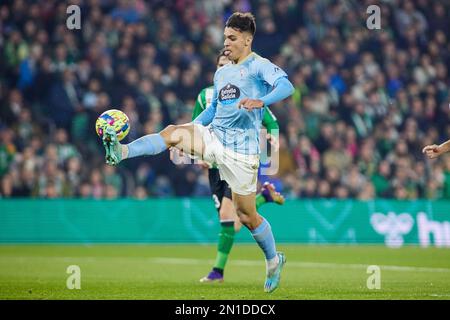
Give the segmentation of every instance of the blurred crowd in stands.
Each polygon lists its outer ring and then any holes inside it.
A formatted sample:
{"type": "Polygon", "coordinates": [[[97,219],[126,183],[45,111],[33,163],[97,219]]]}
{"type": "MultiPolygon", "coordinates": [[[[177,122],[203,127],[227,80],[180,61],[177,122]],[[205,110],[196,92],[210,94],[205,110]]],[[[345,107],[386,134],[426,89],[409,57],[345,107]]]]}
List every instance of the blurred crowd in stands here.
{"type": "Polygon", "coordinates": [[[427,161],[421,151],[426,144],[440,143],[450,138],[450,6],[448,2],[436,0],[374,1],[333,0],[211,1],[179,0],[150,1],[136,0],[33,1],[16,0],[0,2],[0,197],[68,198],[167,197],[174,196],[193,197],[210,195],[207,173],[199,165],[176,165],[171,162],[169,153],[126,161],[115,167],[104,165],[104,150],[94,128],[95,119],[105,110],[115,108],[123,110],[130,117],[131,129],[126,143],[145,134],[157,132],[170,123],[185,123],[190,121],[197,94],[212,83],[216,56],[223,45],[223,24],[234,11],[254,12],[258,29],[252,46],[255,52],[270,59],[286,71],[295,87],[295,93],[291,98],[270,107],[278,119],[280,127],[279,146],[280,158],[278,174],[271,176],[259,176],[261,182],[269,180],[288,198],[337,198],[450,199],[450,155],[427,161]],[[68,30],[66,9],[71,3],[81,7],[81,30],[68,30]],[[381,29],[369,30],[366,25],[368,5],[377,4],[381,9],[381,29]]]}

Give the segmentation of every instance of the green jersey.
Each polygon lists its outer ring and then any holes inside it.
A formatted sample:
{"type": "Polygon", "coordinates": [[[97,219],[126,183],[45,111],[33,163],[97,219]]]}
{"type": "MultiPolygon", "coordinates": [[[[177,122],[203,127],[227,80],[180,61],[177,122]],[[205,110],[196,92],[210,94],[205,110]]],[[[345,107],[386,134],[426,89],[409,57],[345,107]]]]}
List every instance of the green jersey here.
{"type": "MultiPolygon", "coordinates": [[[[200,93],[197,98],[192,117],[192,121],[211,103],[213,95],[213,86],[209,86],[211,87],[204,88],[200,93]]],[[[265,109],[262,121],[263,126],[267,129],[268,133],[270,133],[274,130],[278,130],[279,126],[275,115],[271,112],[269,108],[265,107],[265,109]]]]}

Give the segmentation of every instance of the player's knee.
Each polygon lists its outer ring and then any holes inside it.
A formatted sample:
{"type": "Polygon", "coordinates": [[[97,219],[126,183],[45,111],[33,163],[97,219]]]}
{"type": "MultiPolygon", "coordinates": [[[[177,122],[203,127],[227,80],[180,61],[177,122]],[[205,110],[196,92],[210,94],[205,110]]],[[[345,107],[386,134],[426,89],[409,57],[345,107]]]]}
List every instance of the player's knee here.
{"type": "Polygon", "coordinates": [[[177,143],[177,141],[174,141],[174,133],[178,126],[171,124],[167,126],[160,132],[160,134],[166,142],[167,143],[171,145],[173,145],[177,143]]]}
{"type": "Polygon", "coordinates": [[[171,124],[167,126],[159,133],[162,135],[166,136],[171,134],[175,131],[176,127],[176,125],[171,124]]]}
{"type": "Polygon", "coordinates": [[[230,214],[229,210],[228,210],[222,206],[219,211],[219,215],[221,220],[230,220],[232,219],[232,215],[230,214]]]}
{"type": "Polygon", "coordinates": [[[219,211],[219,215],[222,221],[223,220],[232,220],[236,222],[240,220],[239,219],[236,212],[235,211],[233,205],[224,201],[223,201],[219,211]]]}

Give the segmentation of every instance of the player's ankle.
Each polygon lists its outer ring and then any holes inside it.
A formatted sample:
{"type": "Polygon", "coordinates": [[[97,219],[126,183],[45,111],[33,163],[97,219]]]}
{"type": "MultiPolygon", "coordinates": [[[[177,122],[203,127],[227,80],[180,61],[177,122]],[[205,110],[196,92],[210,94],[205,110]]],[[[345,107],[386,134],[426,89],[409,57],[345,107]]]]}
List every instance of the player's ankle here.
{"type": "Polygon", "coordinates": [[[121,159],[123,160],[127,158],[129,153],[128,146],[126,145],[122,145],[122,144],[120,145],[121,151],[121,159]]]}
{"type": "Polygon", "coordinates": [[[218,273],[219,273],[222,277],[224,273],[224,269],[219,268],[215,267],[211,270],[218,273]]]}
{"type": "Polygon", "coordinates": [[[278,254],[274,256],[276,257],[269,260],[266,260],[266,266],[267,274],[269,275],[273,273],[276,269],[278,265],[280,262],[278,254]]]}

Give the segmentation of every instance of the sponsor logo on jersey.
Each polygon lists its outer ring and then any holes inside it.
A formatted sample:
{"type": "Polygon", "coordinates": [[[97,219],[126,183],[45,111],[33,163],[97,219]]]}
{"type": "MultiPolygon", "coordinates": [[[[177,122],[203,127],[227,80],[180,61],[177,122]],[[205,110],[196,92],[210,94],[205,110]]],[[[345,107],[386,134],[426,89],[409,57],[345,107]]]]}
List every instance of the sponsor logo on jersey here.
{"type": "Polygon", "coordinates": [[[221,103],[226,105],[235,103],[240,96],[240,89],[237,87],[229,83],[219,91],[219,96],[218,98],[221,103]]]}

